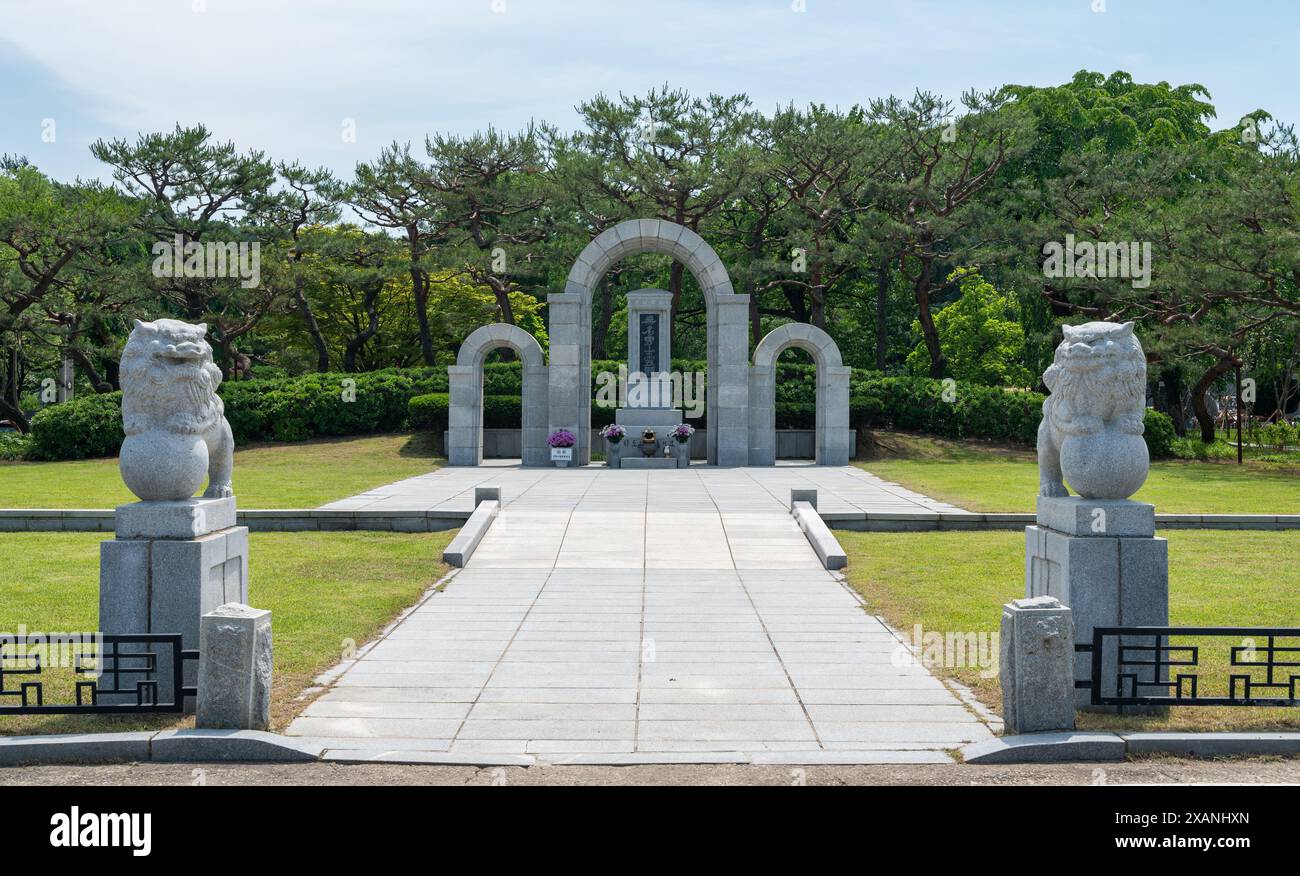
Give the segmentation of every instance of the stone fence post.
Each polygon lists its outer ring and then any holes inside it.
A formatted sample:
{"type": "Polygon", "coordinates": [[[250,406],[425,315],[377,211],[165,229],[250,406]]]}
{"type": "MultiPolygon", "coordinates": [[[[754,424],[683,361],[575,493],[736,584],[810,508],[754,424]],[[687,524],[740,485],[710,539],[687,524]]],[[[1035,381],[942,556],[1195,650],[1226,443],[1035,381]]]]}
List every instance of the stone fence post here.
{"type": "Polygon", "coordinates": [[[1013,600],[1003,606],[1000,636],[1001,651],[1000,674],[1003,698],[1003,718],[1007,735],[1037,732],[1075,729],[1074,642],[1072,610],[1054,597],[1043,597],[1013,600]]]}
{"type": "Polygon", "coordinates": [[[196,728],[265,730],[269,726],[272,677],[272,651],[271,612],[236,603],[227,603],[202,616],[200,626],[200,647],[196,728]]]}

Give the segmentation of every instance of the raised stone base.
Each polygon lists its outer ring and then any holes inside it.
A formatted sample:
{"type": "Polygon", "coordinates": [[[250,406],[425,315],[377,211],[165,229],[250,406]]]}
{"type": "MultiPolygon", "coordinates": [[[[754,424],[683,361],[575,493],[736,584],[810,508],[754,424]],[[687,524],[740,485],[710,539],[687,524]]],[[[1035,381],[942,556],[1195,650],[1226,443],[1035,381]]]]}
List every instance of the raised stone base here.
{"type": "Polygon", "coordinates": [[[117,507],[115,514],[115,530],[117,539],[192,539],[213,532],[234,527],[236,523],[236,501],[234,497],[216,499],[194,498],[177,501],[142,501],[117,507]]]}
{"type": "Polygon", "coordinates": [[[1091,500],[1076,496],[1058,497],[1038,496],[1037,501],[1037,524],[1067,535],[1086,537],[1103,536],[1151,538],[1155,532],[1154,505],[1126,500],[1091,500]]]}
{"type": "Polygon", "coordinates": [[[647,457],[639,455],[621,458],[619,467],[625,469],[671,469],[679,467],[677,459],[668,457],[647,457]]]}
{"type": "MultiPolygon", "coordinates": [[[[185,649],[199,649],[200,616],[228,602],[247,603],[248,581],[248,528],[232,526],[191,538],[121,538],[101,543],[99,630],[107,634],[180,633],[185,649]]],[[[127,528],[119,520],[119,531],[179,532],[188,526],[198,528],[208,519],[200,504],[152,502],[129,506],[127,528]],[[165,512],[156,506],[176,506],[165,512]],[[178,519],[165,520],[168,513],[178,519]]],[[[172,670],[169,657],[160,658],[157,677],[168,678],[172,670]]],[[[195,685],[197,668],[192,661],[186,665],[185,684],[195,685]]],[[[228,503],[232,513],[234,499],[210,501],[228,503]]],[[[194,708],[190,697],[186,710],[194,708]]],[[[104,678],[100,687],[110,684],[104,678]]]]}
{"type": "MultiPolygon", "coordinates": [[[[1092,534],[1090,526],[1075,525],[1076,532],[1085,528],[1089,535],[1072,535],[1041,525],[1043,518],[1040,512],[1040,525],[1026,527],[1026,593],[1028,597],[1052,596],[1072,609],[1077,642],[1090,643],[1096,626],[1168,625],[1168,545],[1165,538],[1092,534]]],[[[1084,680],[1091,678],[1091,654],[1078,654],[1075,661],[1075,679],[1084,680]]],[[[1108,690],[1115,689],[1115,667],[1104,664],[1101,677],[1108,690]]],[[[1089,690],[1076,690],[1076,703],[1081,707],[1088,706],[1089,690]]],[[[1126,645],[1151,644],[1145,641],[1124,639],[1126,645]]]]}
{"type": "Polygon", "coordinates": [[[655,431],[658,438],[665,439],[669,430],[684,422],[683,410],[674,408],[639,408],[626,407],[615,410],[615,422],[628,430],[628,436],[624,441],[638,442],[644,429],[649,427],[655,431]]]}

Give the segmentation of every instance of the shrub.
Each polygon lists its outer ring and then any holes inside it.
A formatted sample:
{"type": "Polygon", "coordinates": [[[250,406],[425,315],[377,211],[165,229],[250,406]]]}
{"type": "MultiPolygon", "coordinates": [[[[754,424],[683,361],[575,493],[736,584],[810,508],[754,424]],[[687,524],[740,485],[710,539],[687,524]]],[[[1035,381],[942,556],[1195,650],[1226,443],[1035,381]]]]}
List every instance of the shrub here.
{"type": "Polygon", "coordinates": [[[1148,448],[1149,456],[1153,459],[1167,458],[1173,455],[1173,448],[1176,434],[1172,420],[1167,414],[1148,408],[1144,415],[1144,439],[1148,448]]]}
{"type": "Polygon", "coordinates": [[[117,454],[124,439],[121,415],[121,392],[80,396],[68,402],[48,407],[36,413],[32,418],[30,458],[40,460],[61,460],[113,456],[117,454]]]}
{"type": "Polygon", "coordinates": [[[860,376],[856,371],[851,383],[851,425],[860,429],[882,427],[921,432],[952,438],[980,438],[1032,445],[1035,441],[1044,396],[1037,393],[958,382],[951,385],[951,393],[946,393],[944,382],[926,378],[908,377],[885,377],[865,372],[860,376]]]}
{"type": "MultiPolygon", "coordinates": [[[[412,397],[408,404],[408,419],[412,429],[431,430],[439,434],[448,428],[449,395],[445,393],[434,393],[412,397]]],[[[483,428],[520,428],[522,419],[522,400],[519,396],[503,395],[484,395],[483,428]]]]}
{"type": "Polygon", "coordinates": [[[448,428],[449,395],[445,393],[431,393],[411,398],[408,404],[409,421],[412,428],[419,430],[432,430],[439,434],[448,428]]]}
{"type": "Polygon", "coordinates": [[[0,460],[15,461],[27,458],[33,442],[30,437],[17,432],[0,432],[0,460]]]}

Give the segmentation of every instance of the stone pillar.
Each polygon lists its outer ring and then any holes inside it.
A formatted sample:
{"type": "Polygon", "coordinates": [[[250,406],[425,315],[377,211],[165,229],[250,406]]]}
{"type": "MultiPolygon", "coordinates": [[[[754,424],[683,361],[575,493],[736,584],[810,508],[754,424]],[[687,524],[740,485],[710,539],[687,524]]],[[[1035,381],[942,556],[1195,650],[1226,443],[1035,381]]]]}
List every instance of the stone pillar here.
{"type": "Polygon", "coordinates": [[[716,334],[710,332],[709,418],[708,427],[710,448],[714,450],[709,461],[720,466],[743,466],[749,464],[749,330],[748,315],[749,295],[718,295],[714,301],[713,311],[716,334]]]}
{"type": "Polygon", "coordinates": [[[654,289],[641,289],[627,294],[628,336],[628,369],[630,375],[645,374],[645,387],[640,391],[646,395],[645,403],[633,405],[633,387],[629,384],[629,406],[640,407],[673,408],[676,400],[672,396],[672,385],[667,373],[671,371],[671,292],[654,289]]]}
{"type": "Polygon", "coordinates": [[[270,722],[270,706],[273,670],[271,612],[232,602],[222,605],[202,616],[200,624],[200,653],[196,724],[197,728],[266,730],[270,722]]]}
{"type": "Polygon", "coordinates": [[[590,360],[586,356],[583,338],[590,335],[590,324],[583,325],[582,295],[577,292],[548,294],[549,317],[548,322],[550,359],[548,373],[547,435],[558,429],[567,429],[575,434],[574,464],[583,465],[590,462],[590,405],[591,387],[590,360]]]}
{"type": "MultiPolygon", "coordinates": [[[[199,649],[201,616],[227,602],[247,603],[248,573],[248,528],[236,524],[236,502],[234,497],[218,499],[193,498],[173,501],[143,501],[118,507],[115,516],[116,539],[101,543],[101,567],[99,629],[106,634],[179,633],[185,649],[199,649]]],[[[159,657],[159,678],[171,677],[170,654],[159,657]]],[[[197,669],[192,662],[185,666],[185,685],[195,685],[197,669]]],[[[101,690],[111,686],[111,677],[100,677],[101,690]]],[[[120,681],[133,690],[134,677],[120,681]]],[[[104,698],[108,701],[123,702],[123,697],[104,698]]]]}
{"type": "Polygon", "coordinates": [[[1075,661],[1072,612],[1055,598],[1045,597],[1017,600],[1004,605],[1001,621],[999,674],[1003,696],[1003,717],[1007,734],[1014,734],[1075,729],[1074,665],[1075,661]]]}
{"type": "Polygon", "coordinates": [[[546,442],[548,435],[548,407],[549,387],[547,367],[523,364],[522,380],[521,459],[524,466],[544,466],[550,464],[549,449],[546,442]]]}
{"type": "MultiPolygon", "coordinates": [[[[1073,611],[1075,634],[1079,642],[1091,642],[1094,628],[1104,626],[1168,625],[1168,541],[1155,536],[1154,506],[1125,499],[1092,500],[1074,496],[1056,497],[1038,496],[1037,524],[1026,528],[1026,595],[1030,597],[1053,596],[1073,611]]],[[[1111,648],[1101,674],[1105,689],[1113,694],[1115,684],[1114,652],[1111,648]]],[[[1090,679],[1092,655],[1079,654],[1075,662],[1076,679],[1090,679]]],[[[1125,638],[1125,645],[1152,645],[1155,641],[1146,637],[1125,638]]],[[[1088,705],[1089,690],[1077,690],[1075,703],[1082,708],[1088,705]]]]}
{"type": "Polygon", "coordinates": [[[817,369],[816,464],[831,466],[847,466],[853,451],[849,418],[851,368],[847,366],[819,366],[817,369]]]}
{"type": "Polygon", "coordinates": [[[749,369],[749,443],[748,464],[752,466],[771,466],[775,464],[776,456],[775,417],[775,366],[755,365],[749,369]]]}
{"type": "Polygon", "coordinates": [[[448,431],[446,452],[450,466],[480,466],[483,456],[482,409],[482,382],[481,371],[474,366],[448,366],[449,386],[448,431]]]}

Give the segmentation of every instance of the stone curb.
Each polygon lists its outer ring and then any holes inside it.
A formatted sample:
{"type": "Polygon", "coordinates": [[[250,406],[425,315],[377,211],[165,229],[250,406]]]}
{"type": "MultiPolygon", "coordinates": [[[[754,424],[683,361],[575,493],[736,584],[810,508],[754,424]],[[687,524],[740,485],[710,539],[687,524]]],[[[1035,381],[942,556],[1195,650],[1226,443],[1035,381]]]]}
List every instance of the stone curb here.
{"type": "Polygon", "coordinates": [[[1166,755],[1180,757],[1241,757],[1270,755],[1277,756],[1300,755],[1300,733],[1196,732],[1058,732],[1006,736],[967,745],[958,750],[966,763],[997,764],[1114,761],[1122,760],[1128,755],[1166,755]]]}
{"type": "Polygon", "coordinates": [[[444,551],[442,557],[444,562],[456,567],[462,567],[467,563],[499,513],[501,502],[497,499],[485,499],[478,503],[473,513],[444,551]]]}
{"type": "MultiPolygon", "coordinates": [[[[440,531],[462,527],[471,515],[469,511],[370,510],[300,509],[251,509],[237,511],[236,525],[246,526],[253,532],[282,531],[376,531],[421,532],[440,531]]],[[[113,509],[0,509],[0,532],[114,532],[115,518],[113,509]]]]}
{"type": "MultiPolygon", "coordinates": [[[[237,523],[255,532],[325,530],[423,532],[460,528],[471,515],[471,511],[431,510],[389,511],[385,510],[251,509],[237,511],[237,523]]],[[[1017,529],[1036,523],[1035,512],[893,512],[823,511],[819,515],[830,528],[858,531],[1000,530],[1017,529]]],[[[0,509],[0,533],[55,531],[114,531],[113,509],[0,509]]],[[[1240,514],[1168,514],[1156,514],[1156,529],[1229,529],[1274,531],[1300,529],[1300,514],[1266,515],[1240,514]]]]}
{"type": "Polygon", "coordinates": [[[0,737],[0,766],[38,765],[71,763],[102,764],[142,761],[150,760],[150,743],[154,735],[150,732],[124,732],[120,733],[66,734],[36,736],[0,737]]]}
{"type": "Polygon", "coordinates": [[[790,511],[826,570],[840,570],[847,566],[847,554],[817,512],[815,507],[811,502],[799,500],[792,502],[790,511]]]}
{"type": "Polygon", "coordinates": [[[111,733],[0,737],[0,766],[71,764],[91,765],[130,762],[306,762],[319,760],[324,751],[322,747],[270,732],[242,730],[185,730],[175,730],[111,733]]]}
{"type": "Polygon", "coordinates": [[[159,762],[306,762],[319,760],[324,751],[323,747],[311,745],[295,739],[264,731],[195,729],[191,730],[168,730],[157,733],[151,741],[150,759],[159,762]]]}
{"type": "Polygon", "coordinates": [[[958,750],[966,763],[979,764],[1051,763],[1078,761],[1121,761],[1125,759],[1126,748],[1123,738],[1113,733],[1056,732],[1005,736],[966,745],[958,750]]]}

